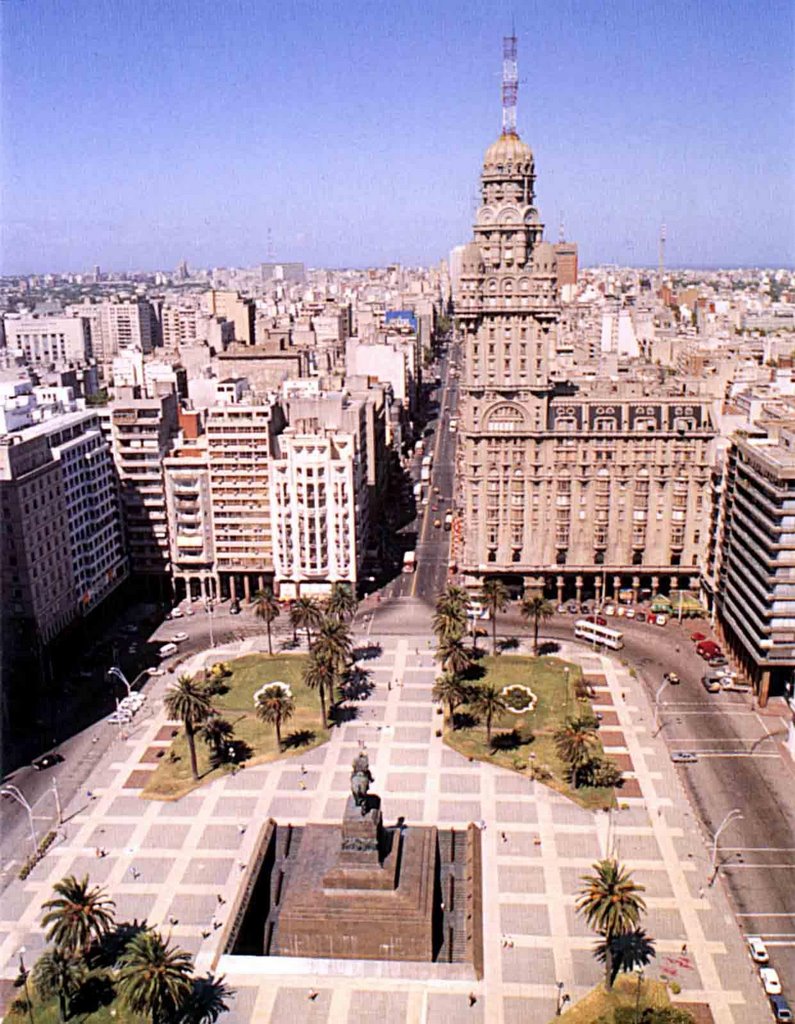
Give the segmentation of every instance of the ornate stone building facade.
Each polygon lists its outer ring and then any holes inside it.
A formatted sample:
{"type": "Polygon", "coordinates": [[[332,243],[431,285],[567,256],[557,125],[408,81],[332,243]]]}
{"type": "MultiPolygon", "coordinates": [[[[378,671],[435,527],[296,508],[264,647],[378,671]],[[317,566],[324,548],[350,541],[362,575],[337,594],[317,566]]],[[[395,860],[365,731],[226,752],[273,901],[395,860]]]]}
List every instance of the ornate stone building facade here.
{"type": "Polygon", "coordinates": [[[707,449],[713,434],[709,405],[679,381],[671,391],[639,380],[562,381],[556,367],[560,313],[556,248],[542,239],[544,229],[535,206],[535,171],[532,150],[513,133],[504,133],[486,152],[481,179],[482,203],[475,218],[474,241],[465,248],[455,308],[458,339],[464,349],[462,424],[458,461],[459,495],[464,517],[463,548],[458,567],[471,585],[489,575],[543,589],[552,597],[600,597],[626,589],[651,592],[698,584],[698,554],[707,537],[710,497],[707,449]]]}

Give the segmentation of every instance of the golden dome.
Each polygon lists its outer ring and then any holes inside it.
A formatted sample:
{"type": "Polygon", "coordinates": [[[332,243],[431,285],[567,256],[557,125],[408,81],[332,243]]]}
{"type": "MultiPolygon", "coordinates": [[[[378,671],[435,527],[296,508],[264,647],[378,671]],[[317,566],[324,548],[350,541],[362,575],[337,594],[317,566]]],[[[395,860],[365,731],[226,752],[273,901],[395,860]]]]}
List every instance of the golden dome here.
{"type": "Polygon", "coordinates": [[[525,169],[526,165],[532,166],[534,162],[532,150],[514,133],[504,133],[488,149],[484,157],[484,169],[494,170],[525,169]]]}

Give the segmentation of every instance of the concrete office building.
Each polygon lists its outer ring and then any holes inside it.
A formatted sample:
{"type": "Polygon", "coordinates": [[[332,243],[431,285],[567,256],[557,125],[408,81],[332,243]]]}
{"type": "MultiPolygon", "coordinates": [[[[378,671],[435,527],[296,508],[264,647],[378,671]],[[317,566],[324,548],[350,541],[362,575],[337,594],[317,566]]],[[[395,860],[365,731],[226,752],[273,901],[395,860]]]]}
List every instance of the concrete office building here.
{"type": "Polygon", "coordinates": [[[242,298],[237,291],[212,289],[203,295],[203,304],[205,312],[214,317],[222,318],[234,324],[234,339],[245,345],[254,345],[256,340],[255,326],[256,312],[253,300],[242,298]]]}
{"type": "Polygon", "coordinates": [[[556,248],[542,240],[543,228],[534,204],[535,167],[532,151],[515,133],[504,133],[486,152],[481,179],[482,204],[477,213],[474,240],[464,251],[455,308],[458,338],[464,349],[458,483],[464,519],[463,546],[458,567],[472,586],[485,576],[501,576],[518,585],[544,589],[551,596],[599,597],[629,587],[635,594],[697,584],[699,551],[708,527],[709,491],[707,447],[713,434],[708,404],[678,387],[676,395],[641,382],[585,381],[580,384],[556,381],[553,374],[560,320],[556,248]]]}
{"type": "Polygon", "coordinates": [[[727,455],[722,498],[723,521],[719,557],[718,584],[715,594],[719,634],[745,675],[754,682],[761,705],[766,704],[770,691],[781,693],[792,683],[795,670],[795,423],[791,422],[774,433],[759,431],[758,436],[735,436],[727,455]]]}
{"type": "Polygon", "coordinates": [[[54,365],[85,364],[92,357],[92,336],[89,318],[66,316],[26,316],[22,317],[8,317],[4,320],[8,348],[20,350],[27,365],[37,367],[54,365]]]}
{"type": "Polygon", "coordinates": [[[163,466],[170,546],[171,575],[175,600],[189,597],[216,598],[219,593],[216,573],[208,449],[206,437],[185,438],[164,461],[163,466]]]}

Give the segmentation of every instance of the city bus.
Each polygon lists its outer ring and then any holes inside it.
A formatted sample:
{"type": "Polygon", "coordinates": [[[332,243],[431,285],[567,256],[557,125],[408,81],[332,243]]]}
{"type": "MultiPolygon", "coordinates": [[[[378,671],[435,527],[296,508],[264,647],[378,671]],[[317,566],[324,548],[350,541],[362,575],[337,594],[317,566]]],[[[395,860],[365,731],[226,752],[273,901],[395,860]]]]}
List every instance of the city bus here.
{"type": "Polygon", "coordinates": [[[574,628],[574,634],[576,638],[617,650],[623,648],[623,635],[620,631],[582,619],[576,622],[574,628]]]}

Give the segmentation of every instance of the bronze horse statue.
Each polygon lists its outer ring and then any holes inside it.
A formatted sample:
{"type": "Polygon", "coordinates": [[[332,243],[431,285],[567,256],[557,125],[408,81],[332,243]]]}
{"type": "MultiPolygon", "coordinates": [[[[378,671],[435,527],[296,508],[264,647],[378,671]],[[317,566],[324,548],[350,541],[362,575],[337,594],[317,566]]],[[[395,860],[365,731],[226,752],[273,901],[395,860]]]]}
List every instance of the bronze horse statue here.
{"type": "Polygon", "coordinates": [[[369,758],[365,752],[360,752],[352,763],[351,790],[356,806],[361,808],[362,815],[367,814],[367,796],[370,785],[373,781],[373,777],[369,769],[369,758]]]}

